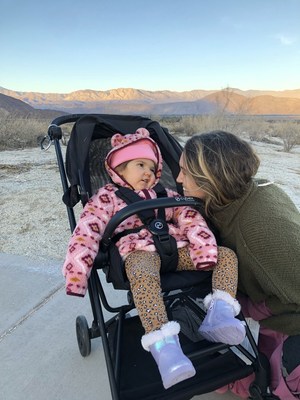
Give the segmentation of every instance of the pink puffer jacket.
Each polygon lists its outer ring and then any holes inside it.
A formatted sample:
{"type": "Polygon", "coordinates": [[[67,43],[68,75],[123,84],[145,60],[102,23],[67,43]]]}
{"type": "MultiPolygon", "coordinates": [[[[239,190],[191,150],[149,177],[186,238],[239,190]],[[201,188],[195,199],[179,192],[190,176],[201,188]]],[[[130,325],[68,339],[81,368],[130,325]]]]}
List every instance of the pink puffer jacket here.
{"type": "MultiPolygon", "coordinates": [[[[98,251],[101,238],[107,224],[114,215],[127,204],[114,193],[119,189],[115,184],[107,184],[96,193],[88,202],[84,208],[77,225],[70,240],[66,257],[63,267],[63,273],[66,279],[66,292],[71,295],[84,296],[87,289],[87,283],[93,263],[98,251]]],[[[166,208],[166,217],[169,227],[169,233],[175,237],[178,249],[189,245],[190,255],[197,269],[205,269],[214,266],[217,262],[217,247],[215,237],[209,229],[203,217],[195,210],[189,207],[166,208]]],[[[123,237],[116,243],[123,260],[132,252],[138,250],[155,251],[151,233],[144,228],[136,233],[131,233],[123,237]]],[[[158,147],[149,136],[148,131],[142,128],[135,133],[135,141],[146,138],[155,144],[159,161],[156,173],[156,181],[154,185],[158,182],[161,175],[162,158],[158,147]]],[[[122,222],[115,231],[117,233],[141,226],[142,222],[136,214],[122,222]]],[[[127,187],[129,186],[115,171],[111,169],[107,161],[112,152],[121,147],[117,146],[109,153],[106,159],[106,167],[112,179],[116,184],[127,187]]],[[[157,197],[155,191],[151,188],[147,190],[136,191],[142,199],[153,199],[157,197]]],[[[167,189],[168,198],[179,196],[176,192],[167,189]]]]}

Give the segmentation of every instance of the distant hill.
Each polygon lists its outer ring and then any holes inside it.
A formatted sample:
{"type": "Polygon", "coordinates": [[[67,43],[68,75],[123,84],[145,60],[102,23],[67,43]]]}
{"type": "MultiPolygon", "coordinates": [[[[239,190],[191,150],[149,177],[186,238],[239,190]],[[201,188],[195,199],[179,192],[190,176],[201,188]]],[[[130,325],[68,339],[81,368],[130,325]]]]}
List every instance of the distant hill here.
{"type": "Polygon", "coordinates": [[[15,112],[20,113],[29,113],[34,112],[34,108],[32,107],[28,104],[16,98],[2,94],[0,92],[0,109],[7,111],[9,113],[15,112]]]}
{"type": "Polygon", "coordinates": [[[42,110],[36,109],[27,103],[16,98],[0,93],[0,111],[6,115],[12,114],[15,116],[19,116],[23,117],[23,116],[49,119],[53,119],[66,113],[62,111],[52,110],[46,110],[48,109],[42,110]]]}
{"type": "Polygon", "coordinates": [[[285,115],[300,115],[300,90],[272,91],[261,91],[253,90],[243,91],[235,88],[231,88],[219,91],[199,90],[181,92],[167,91],[149,91],[130,88],[123,88],[105,91],[83,90],[73,92],[66,94],[26,92],[13,91],[0,87],[0,107],[10,112],[14,109],[24,113],[46,113],[50,113],[53,109],[56,116],[65,113],[106,113],[123,114],[164,115],[209,114],[219,110],[231,113],[258,115],[274,114],[285,115]]]}

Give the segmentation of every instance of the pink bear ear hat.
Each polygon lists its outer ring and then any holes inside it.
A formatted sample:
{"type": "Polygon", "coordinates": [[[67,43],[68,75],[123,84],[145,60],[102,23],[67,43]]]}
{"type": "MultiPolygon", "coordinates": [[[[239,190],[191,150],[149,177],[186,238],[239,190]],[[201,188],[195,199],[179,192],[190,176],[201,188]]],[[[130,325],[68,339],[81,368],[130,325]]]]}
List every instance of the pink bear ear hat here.
{"type": "Polygon", "coordinates": [[[153,161],[157,166],[158,162],[157,149],[155,143],[150,139],[150,135],[148,130],[144,128],[140,128],[133,134],[122,135],[118,133],[112,136],[111,143],[113,148],[108,156],[109,162],[110,167],[113,169],[124,162],[139,158],[140,159],[149,159],[153,161]]]}

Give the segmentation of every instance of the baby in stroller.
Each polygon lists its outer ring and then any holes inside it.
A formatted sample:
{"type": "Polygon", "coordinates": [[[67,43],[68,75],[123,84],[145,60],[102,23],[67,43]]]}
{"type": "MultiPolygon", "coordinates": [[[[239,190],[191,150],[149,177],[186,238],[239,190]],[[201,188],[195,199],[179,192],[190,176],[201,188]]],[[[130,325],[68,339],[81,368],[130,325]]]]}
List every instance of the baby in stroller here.
{"type": "MultiPolygon", "coordinates": [[[[66,279],[66,291],[68,295],[85,296],[87,284],[105,227],[115,213],[126,206],[125,202],[118,194],[119,187],[126,187],[138,194],[142,200],[157,198],[156,188],[162,172],[162,157],[159,149],[145,128],[140,128],[133,134],[124,135],[116,134],[112,137],[111,142],[113,147],[106,157],[105,166],[113,182],[103,186],[86,204],[71,238],[63,268],[63,273],[66,279]]],[[[125,220],[117,229],[118,240],[116,244],[125,264],[125,269],[137,311],[145,332],[141,340],[143,348],[151,353],[158,366],[164,387],[168,388],[195,375],[195,370],[190,360],[183,354],[179,341],[180,325],[175,321],[169,321],[161,293],[160,283],[161,259],[154,244],[152,234],[136,215],[125,220]]],[[[178,260],[176,270],[205,270],[212,269],[212,293],[205,297],[204,304],[207,310],[207,314],[199,329],[202,336],[211,341],[235,345],[240,344],[245,336],[245,325],[236,317],[240,310],[240,305],[235,298],[237,287],[237,258],[229,248],[217,247],[215,238],[200,213],[189,207],[167,208],[165,212],[170,234],[175,238],[178,251],[178,260]]],[[[176,192],[166,188],[167,197],[179,196],[176,192]]]]}

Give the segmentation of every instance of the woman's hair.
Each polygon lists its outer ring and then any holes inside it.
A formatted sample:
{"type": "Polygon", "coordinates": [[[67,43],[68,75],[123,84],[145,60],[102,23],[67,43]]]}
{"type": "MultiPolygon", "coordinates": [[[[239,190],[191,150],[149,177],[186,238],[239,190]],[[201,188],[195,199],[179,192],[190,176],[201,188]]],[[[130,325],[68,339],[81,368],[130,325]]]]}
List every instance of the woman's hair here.
{"type": "Polygon", "coordinates": [[[205,204],[206,213],[210,215],[215,211],[241,197],[247,189],[250,182],[257,172],[260,163],[259,159],[249,144],[245,141],[230,133],[222,131],[212,131],[212,132],[195,135],[188,140],[184,148],[183,157],[187,171],[193,178],[199,188],[206,193],[205,204]]]}

